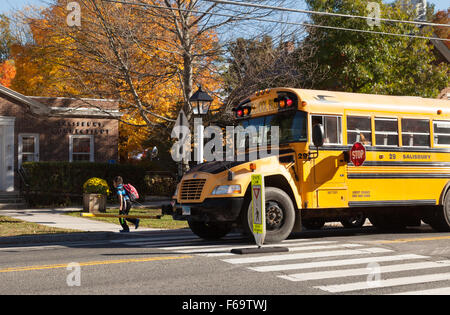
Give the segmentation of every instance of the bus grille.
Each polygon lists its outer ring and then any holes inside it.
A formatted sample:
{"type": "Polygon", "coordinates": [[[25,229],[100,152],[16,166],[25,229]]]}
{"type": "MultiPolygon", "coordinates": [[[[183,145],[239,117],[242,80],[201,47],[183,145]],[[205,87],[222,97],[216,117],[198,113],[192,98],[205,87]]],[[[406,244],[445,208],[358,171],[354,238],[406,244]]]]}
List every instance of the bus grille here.
{"type": "Polygon", "coordinates": [[[200,199],[202,190],[204,185],[206,181],[206,179],[191,179],[183,181],[181,188],[181,199],[184,200],[196,200],[200,199]]]}

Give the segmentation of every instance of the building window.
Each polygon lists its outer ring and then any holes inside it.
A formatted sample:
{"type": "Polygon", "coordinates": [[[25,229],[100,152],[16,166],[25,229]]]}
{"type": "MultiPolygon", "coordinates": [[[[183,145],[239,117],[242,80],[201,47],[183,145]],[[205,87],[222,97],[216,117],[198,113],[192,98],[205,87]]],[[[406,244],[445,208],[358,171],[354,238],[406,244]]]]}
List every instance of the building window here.
{"type": "Polygon", "coordinates": [[[434,126],[434,144],[437,145],[450,145],[450,122],[448,121],[435,121],[433,122],[434,126]]]}
{"type": "Polygon", "coordinates": [[[69,162],[78,161],[83,161],[94,162],[94,135],[69,135],[69,162]]]}
{"type": "Polygon", "coordinates": [[[314,115],[311,117],[312,127],[317,124],[322,124],[324,131],[324,145],[337,145],[342,144],[342,137],[341,118],[340,116],[314,115]]]}
{"type": "Polygon", "coordinates": [[[372,137],[371,118],[367,117],[347,116],[347,144],[353,144],[359,142],[365,145],[371,146],[372,142],[372,137]]]}
{"type": "Polygon", "coordinates": [[[413,119],[401,119],[402,129],[402,142],[403,146],[408,147],[430,147],[430,125],[429,120],[413,119]]]}
{"type": "Polygon", "coordinates": [[[19,134],[18,139],[18,163],[19,169],[24,162],[35,162],[39,161],[39,134],[19,134]]]}
{"type": "Polygon", "coordinates": [[[397,118],[375,118],[375,140],[377,146],[398,146],[398,122],[397,118]]]}

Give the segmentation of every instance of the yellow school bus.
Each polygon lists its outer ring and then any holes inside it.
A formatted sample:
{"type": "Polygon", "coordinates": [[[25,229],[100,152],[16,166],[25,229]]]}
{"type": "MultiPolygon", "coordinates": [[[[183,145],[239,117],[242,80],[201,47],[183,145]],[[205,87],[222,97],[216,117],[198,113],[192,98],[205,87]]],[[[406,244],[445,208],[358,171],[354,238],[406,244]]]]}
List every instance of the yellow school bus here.
{"type": "Polygon", "coordinates": [[[285,88],[275,88],[256,92],[234,109],[237,123],[242,126],[279,126],[279,148],[277,153],[251,160],[222,162],[217,161],[200,164],[183,176],[175,194],[176,203],[174,219],[187,219],[193,232],[206,239],[221,238],[237,225],[250,234],[251,224],[250,182],[252,173],[264,174],[265,186],[267,243],[280,241],[288,237],[291,232],[300,231],[302,226],[319,226],[326,221],[344,221],[359,215],[368,218],[375,227],[382,229],[401,228],[426,222],[438,231],[450,231],[450,167],[450,101],[406,96],[390,96],[285,88]],[[363,156],[353,156],[351,151],[355,144],[364,148],[363,156]]]}

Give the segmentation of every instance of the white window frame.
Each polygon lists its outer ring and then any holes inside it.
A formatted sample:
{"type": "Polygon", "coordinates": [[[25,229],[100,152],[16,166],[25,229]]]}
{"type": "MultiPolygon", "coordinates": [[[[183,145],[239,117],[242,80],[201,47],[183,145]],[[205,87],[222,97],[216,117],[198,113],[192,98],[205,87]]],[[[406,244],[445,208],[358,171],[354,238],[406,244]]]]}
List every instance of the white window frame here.
{"type": "Polygon", "coordinates": [[[440,120],[433,120],[433,145],[439,147],[447,147],[450,145],[448,144],[437,144],[436,141],[436,136],[440,136],[438,135],[445,136],[450,136],[450,134],[442,133],[436,133],[435,131],[435,127],[437,123],[442,123],[450,125],[450,121],[440,120]]]}
{"type": "MultiPolygon", "coordinates": [[[[338,118],[340,122],[340,124],[338,124],[338,128],[340,128],[338,138],[340,142],[341,143],[326,143],[324,142],[323,146],[330,146],[343,145],[343,136],[342,119],[342,115],[319,114],[318,114],[310,114],[309,124],[310,126],[310,139],[312,139],[312,122],[313,116],[317,117],[318,116],[323,117],[327,117],[338,118]]],[[[323,126],[324,130],[324,131],[326,135],[325,125],[323,126]]]]}
{"type": "Polygon", "coordinates": [[[396,117],[375,117],[374,120],[374,126],[375,142],[375,146],[390,147],[399,147],[399,138],[400,134],[399,133],[398,122],[398,118],[396,117]],[[377,131],[376,128],[376,122],[379,121],[396,121],[397,125],[397,132],[389,131],[377,131]],[[378,144],[376,140],[376,135],[396,135],[397,137],[397,143],[396,145],[378,144]]]}
{"type": "Polygon", "coordinates": [[[360,138],[360,134],[363,133],[370,133],[370,140],[369,138],[370,144],[363,144],[366,146],[373,146],[372,140],[372,136],[373,132],[372,129],[368,130],[352,129],[348,129],[348,118],[351,117],[355,118],[368,119],[371,126],[372,124],[371,116],[358,115],[356,114],[354,115],[348,115],[346,116],[347,134],[347,145],[352,145],[352,143],[349,143],[348,140],[348,133],[356,133],[357,135],[357,142],[361,142],[360,138]]]}
{"type": "MultiPolygon", "coordinates": [[[[94,162],[94,151],[95,153],[94,146],[94,135],[69,135],[69,162],[73,162],[73,139],[85,138],[89,138],[90,140],[90,145],[89,162],[94,162]]],[[[74,154],[78,154],[80,153],[76,153],[74,154]]]]}
{"type": "Polygon", "coordinates": [[[21,133],[19,134],[18,135],[18,167],[19,169],[22,165],[23,157],[23,138],[26,137],[34,137],[35,141],[34,142],[34,148],[35,152],[34,153],[35,157],[34,161],[37,162],[39,161],[39,140],[40,134],[34,133],[21,133]]]}
{"type": "MultiPolygon", "coordinates": [[[[429,146],[415,146],[405,145],[405,143],[403,141],[403,135],[426,135],[430,140],[430,131],[428,127],[429,132],[428,133],[414,132],[403,132],[403,130],[402,129],[401,135],[402,133],[402,145],[403,147],[414,148],[429,148],[431,145],[431,140],[429,146]]],[[[403,117],[405,118],[401,118],[402,128],[403,129],[403,120],[418,120],[427,121],[429,127],[430,120],[425,118],[413,118],[403,117]]]]}

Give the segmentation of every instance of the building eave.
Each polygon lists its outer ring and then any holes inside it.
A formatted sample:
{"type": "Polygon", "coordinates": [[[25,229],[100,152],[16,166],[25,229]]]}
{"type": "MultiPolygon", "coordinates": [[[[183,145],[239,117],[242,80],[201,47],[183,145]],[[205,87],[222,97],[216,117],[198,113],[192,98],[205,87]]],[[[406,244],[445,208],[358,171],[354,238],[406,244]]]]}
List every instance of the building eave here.
{"type": "Polygon", "coordinates": [[[34,114],[41,115],[48,115],[50,112],[50,108],[47,106],[22,94],[8,88],[2,85],[0,85],[0,94],[15,100],[22,104],[23,104],[27,105],[34,114]]]}

